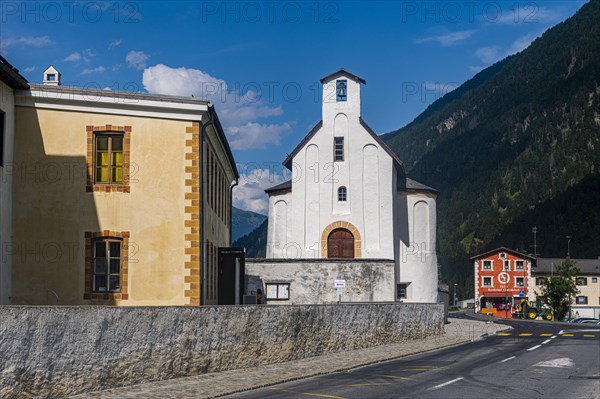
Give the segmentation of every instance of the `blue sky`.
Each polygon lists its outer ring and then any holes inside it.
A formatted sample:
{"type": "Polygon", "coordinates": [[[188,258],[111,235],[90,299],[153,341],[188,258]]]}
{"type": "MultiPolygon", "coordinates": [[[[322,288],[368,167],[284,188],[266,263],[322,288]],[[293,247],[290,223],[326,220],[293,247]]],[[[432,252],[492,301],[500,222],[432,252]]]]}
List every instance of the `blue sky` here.
{"type": "Polygon", "coordinates": [[[353,2],[243,1],[161,2],[157,1],[89,2],[16,2],[3,0],[0,4],[0,52],[31,82],[40,82],[43,70],[52,63],[62,74],[64,83],[70,85],[210,98],[213,102],[227,131],[242,177],[233,203],[240,208],[266,213],[266,198],[261,190],[284,180],[282,161],[320,117],[319,78],[343,67],[366,79],[367,84],[362,91],[362,116],[380,135],[399,128],[410,122],[432,102],[496,61],[525,48],[548,28],[573,15],[586,1],[455,1],[353,2]]]}

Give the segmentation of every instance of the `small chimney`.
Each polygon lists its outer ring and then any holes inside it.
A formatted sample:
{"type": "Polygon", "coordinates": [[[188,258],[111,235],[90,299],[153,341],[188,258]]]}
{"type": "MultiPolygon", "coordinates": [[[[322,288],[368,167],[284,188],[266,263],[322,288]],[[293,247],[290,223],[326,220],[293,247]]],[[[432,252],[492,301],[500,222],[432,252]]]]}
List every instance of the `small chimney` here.
{"type": "Polygon", "coordinates": [[[61,84],[61,74],[51,65],[44,71],[43,82],[44,85],[53,86],[60,86],[61,84]]]}

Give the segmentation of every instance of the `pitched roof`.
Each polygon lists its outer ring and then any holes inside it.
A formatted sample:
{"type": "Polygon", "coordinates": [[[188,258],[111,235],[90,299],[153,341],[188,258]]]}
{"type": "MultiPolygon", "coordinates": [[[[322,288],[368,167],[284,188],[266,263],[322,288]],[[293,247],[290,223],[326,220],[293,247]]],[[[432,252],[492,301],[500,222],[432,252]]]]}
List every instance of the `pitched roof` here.
{"type": "Polygon", "coordinates": [[[357,82],[361,83],[366,85],[366,80],[348,71],[343,68],[340,68],[339,70],[324,77],[319,80],[322,84],[341,75],[345,75],[350,77],[357,82]]]}
{"type": "Polygon", "coordinates": [[[228,158],[231,167],[233,172],[236,179],[239,179],[240,176],[230,146],[219,118],[214,107],[211,103],[208,107],[208,111],[212,118],[216,128],[216,130],[222,143],[228,158]]]}
{"type": "MultiPolygon", "coordinates": [[[[534,266],[533,271],[535,273],[545,273],[551,274],[556,268],[556,266],[564,262],[567,259],[561,258],[538,258],[534,266]]],[[[591,274],[600,275],[600,259],[570,259],[575,262],[580,270],[580,274],[586,274],[590,275],[591,274]]]]}
{"type": "MultiPolygon", "coordinates": [[[[400,172],[400,176],[405,176],[404,166],[398,155],[394,153],[391,149],[374,131],[361,117],[359,120],[361,125],[373,138],[393,159],[400,172]]],[[[315,125],[294,149],[286,158],[282,164],[290,170],[292,170],[292,166],[291,164],[293,159],[298,153],[314,136],[322,126],[322,120],[315,125]]]]}
{"type": "Polygon", "coordinates": [[[404,184],[400,183],[397,188],[402,191],[424,191],[436,193],[439,193],[439,191],[433,188],[409,178],[406,178],[403,182],[404,184]]]}
{"type": "Polygon", "coordinates": [[[395,163],[400,169],[401,175],[405,177],[405,174],[403,162],[383,140],[380,136],[376,134],[374,130],[360,117],[359,118],[360,123],[367,131],[377,142],[393,159],[395,163]]]}
{"type": "Polygon", "coordinates": [[[292,170],[292,166],[291,164],[293,159],[298,152],[303,148],[305,144],[309,142],[316,133],[322,126],[322,120],[315,125],[301,141],[294,149],[286,158],[283,162],[283,165],[290,170],[292,170]]]}
{"type": "MultiPolygon", "coordinates": [[[[155,94],[140,92],[131,92],[112,90],[103,90],[96,88],[87,88],[68,86],[55,86],[31,83],[30,87],[32,91],[39,91],[44,93],[55,93],[60,94],[64,93],[73,96],[80,95],[90,99],[96,99],[100,97],[107,97],[112,98],[116,97],[128,100],[156,101],[185,104],[190,104],[211,105],[207,99],[159,94],[155,94]]],[[[72,97],[63,97],[67,99],[72,97]]]]}
{"type": "Polygon", "coordinates": [[[19,71],[4,58],[0,55],[0,80],[12,88],[15,89],[25,90],[29,88],[29,84],[27,80],[21,75],[20,75],[19,71]]]}
{"type": "Polygon", "coordinates": [[[291,180],[289,180],[285,182],[269,188],[265,190],[264,189],[265,193],[270,194],[286,192],[288,192],[292,190],[292,184],[291,180]]]}
{"type": "Polygon", "coordinates": [[[495,249],[494,249],[474,256],[470,258],[472,260],[488,256],[489,255],[498,252],[508,252],[531,260],[535,260],[536,259],[534,256],[522,253],[505,247],[500,247],[495,249]]]}

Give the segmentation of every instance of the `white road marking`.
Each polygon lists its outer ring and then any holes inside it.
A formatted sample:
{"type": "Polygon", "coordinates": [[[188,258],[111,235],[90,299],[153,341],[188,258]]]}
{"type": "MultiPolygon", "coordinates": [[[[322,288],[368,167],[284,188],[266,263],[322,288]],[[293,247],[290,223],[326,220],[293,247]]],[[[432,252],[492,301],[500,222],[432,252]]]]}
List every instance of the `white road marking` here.
{"type": "Polygon", "coordinates": [[[548,339],[544,341],[543,340],[542,344],[546,344],[550,342],[551,340],[552,339],[548,339]]]}
{"type": "Polygon", "coordinates": [[[557,337],[558,336],[554,335],[550,338],[553,339],[557,337]]]}
{"type": "Polygon", "coordinates": [[[444,383],[438,385],[431,388],[428,389],[430,390],[434,390],[451,384],[461,380],[465,378],[464,377],[461,377],[454,379],[444,383]]]}
{"type": "Polygon", "coordinates": [[[505,362],[513,359],[517,357],[516,356],[512,356],[510,357],[505,359],[501,361],[500,362],[500,363],[504,363],[505,362]]]}
{"type": "Polygon", "coordinates": [[[535,367],[543,367],[564,368],[570,368],[574,366],[574,362],[569,358],[564,357],[566,358],[559,358],[551,360],[538,363],[533,366],[535,367]]]}
{"type": "Polygon", "coordinates": [[[528,351],[532,351],[540,347],[541,347],[541,345],[537,345],[533,347],[532,347],[526,350],[528,351]]]}

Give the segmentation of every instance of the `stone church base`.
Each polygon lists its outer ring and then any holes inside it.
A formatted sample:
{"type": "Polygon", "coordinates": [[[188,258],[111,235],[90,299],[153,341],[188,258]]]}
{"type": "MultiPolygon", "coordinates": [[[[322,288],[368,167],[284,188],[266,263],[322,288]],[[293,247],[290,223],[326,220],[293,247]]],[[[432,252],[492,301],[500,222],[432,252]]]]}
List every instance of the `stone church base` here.
{"type": "Polygon", "coordinates": [[[326,304],[340,301],[344,303],[359,302],[395,302],[395,264],[394,260],[378,259],[246,259],[246,290],[248,294],[254,293],[260,288],[267,296],[267,304],[297,305],[302,304],[326,304]],[[288,290],[288,296],[275,294],[275,286],[285,285],[282,290],[288,290]],[[338,286],[346,286],[337,290],[336,281],[338,286]]]}

